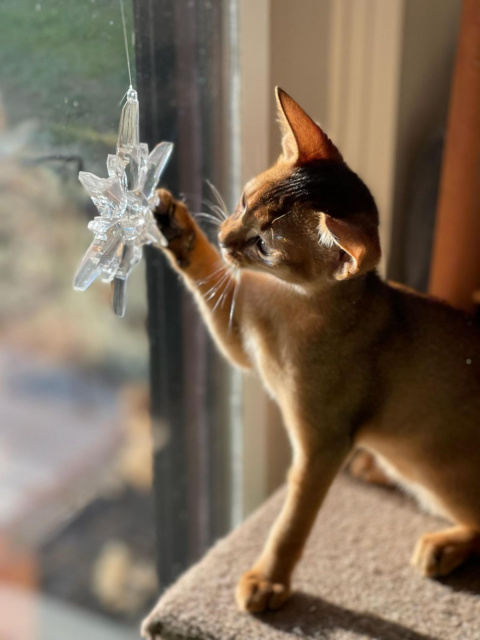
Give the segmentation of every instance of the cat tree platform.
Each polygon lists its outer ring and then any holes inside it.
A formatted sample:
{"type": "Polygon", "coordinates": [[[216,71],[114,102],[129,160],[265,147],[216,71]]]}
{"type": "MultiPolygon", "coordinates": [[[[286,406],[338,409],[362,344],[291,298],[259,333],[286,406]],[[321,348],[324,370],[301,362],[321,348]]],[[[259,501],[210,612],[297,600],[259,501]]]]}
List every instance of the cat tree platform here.
{"type": "Polygon", "coordinates": [[[475,560],[440,581],[422,578],[410,567],[409,560],[417,539],[422,533],[446,526],[443,521],[420,512],[412,501],[396,492],[366,485],[342,475],[331,489],[294,577],[294,595],[281,611],[254,616],[236,611],[233,593],[237,579],[251,564],[259,552],[283,499],[283,489],[276,494],[243,524],[216,545],[203,559],[180,578],[161,598],[155,612],[156,625],[154,638],[164,640],[293,640],[297,638],[323,640],[480,640],[480,560],[475,560]]]}

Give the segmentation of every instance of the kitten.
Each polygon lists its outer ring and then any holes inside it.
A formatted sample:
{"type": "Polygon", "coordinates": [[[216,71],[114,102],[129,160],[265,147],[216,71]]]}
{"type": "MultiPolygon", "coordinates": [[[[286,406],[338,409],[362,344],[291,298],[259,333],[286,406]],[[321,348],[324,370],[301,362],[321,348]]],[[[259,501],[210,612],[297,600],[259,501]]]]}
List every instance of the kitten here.
{"type": "Polygon", "coordinates": [[[387,473],[415,494],[432,509],[446,516],[455,526],[420,538],[412,562],[426,576],[446,575],[480,549],[480,335],[472,320],[442,303],[381,281],[374,270],[380,258],[377,209],[372,195],[360,178],[347,167],[338,149],[292,98],[278,88],[276,94],[282,135],[283,153],[272,167],[249,182],[233,214],[222,222],[218,235],[220,252],[210,244],[184,205],[164,190],[159,191],[161,203],[155,216],[169,243],[165,252],[192,292],[215,342],[230,362],[244,369],[256,368],[269,392],[280,406],[293,449],[286,501],[257,562],[240,580],[235,594],[239,608],[253,612],[279,608],[289,596],[291,576],[329,486],[356,445],[374,453],[387,473]]]}

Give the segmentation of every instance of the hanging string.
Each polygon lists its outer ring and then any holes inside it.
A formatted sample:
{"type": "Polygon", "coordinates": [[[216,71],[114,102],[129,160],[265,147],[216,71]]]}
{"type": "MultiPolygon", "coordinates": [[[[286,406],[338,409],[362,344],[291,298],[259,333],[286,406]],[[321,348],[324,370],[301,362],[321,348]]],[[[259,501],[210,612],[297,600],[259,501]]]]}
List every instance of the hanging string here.
{"type": "Polygon", "coordinates": [[[132,88],[132,80],[130,62],[127,35],[126,22],[125,15],[124,4],[123,0],[120,0],[120,4],[122,21],[124,38],[126,56],[127,60],[128,74],[129,76],[130,88],[132,88]]]}

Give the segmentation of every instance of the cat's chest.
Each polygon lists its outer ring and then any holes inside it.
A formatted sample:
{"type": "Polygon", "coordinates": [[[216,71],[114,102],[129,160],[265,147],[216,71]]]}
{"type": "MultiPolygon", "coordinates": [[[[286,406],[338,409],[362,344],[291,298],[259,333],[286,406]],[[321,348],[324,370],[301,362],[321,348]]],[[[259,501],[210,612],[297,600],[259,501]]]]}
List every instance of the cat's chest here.
{"type": "Polygon", "coordinates": [[[265,385],[272,396],[276,396],[280,386],[287,378],[287,371],[285,355],[277,341],[257,330],[251,329],[246,333],[245,340],[245,347],[248,353],[250,359],[259,373],[265,385]]]}
{"type": "Polygon", "coordinates": [[[285,322],[273,321],[268,318],[261,322],[252,323],[245,332],[245,347],[252,362],[260,374],[269,392],[275,396],[287,387],[291,388],[301,382],[303,378],[309,375],[309,368],[319,366],[329,358],[326,354],[328,347],[324,342],[321,332],[318,327],[308,325],[304,322],[290,322],[288,318],[284,318],[285,322]]]}

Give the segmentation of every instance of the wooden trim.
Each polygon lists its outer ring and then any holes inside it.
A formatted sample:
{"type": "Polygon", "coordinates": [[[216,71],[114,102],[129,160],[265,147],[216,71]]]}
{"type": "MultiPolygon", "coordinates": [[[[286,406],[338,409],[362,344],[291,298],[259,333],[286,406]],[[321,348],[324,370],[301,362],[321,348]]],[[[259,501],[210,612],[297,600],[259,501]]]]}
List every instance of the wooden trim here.
{"type": "Polygon", "coordinates": [[[461,22],[461,26],[451,99],[440,191],[430,284],[429,290],[432,294],[468,311],[473,310],[473,293],[480,285],[480,195],[478,173],[480,162],[480,71],[479,67],[480,53],[480,0],[464,0],[461,22]]]}

